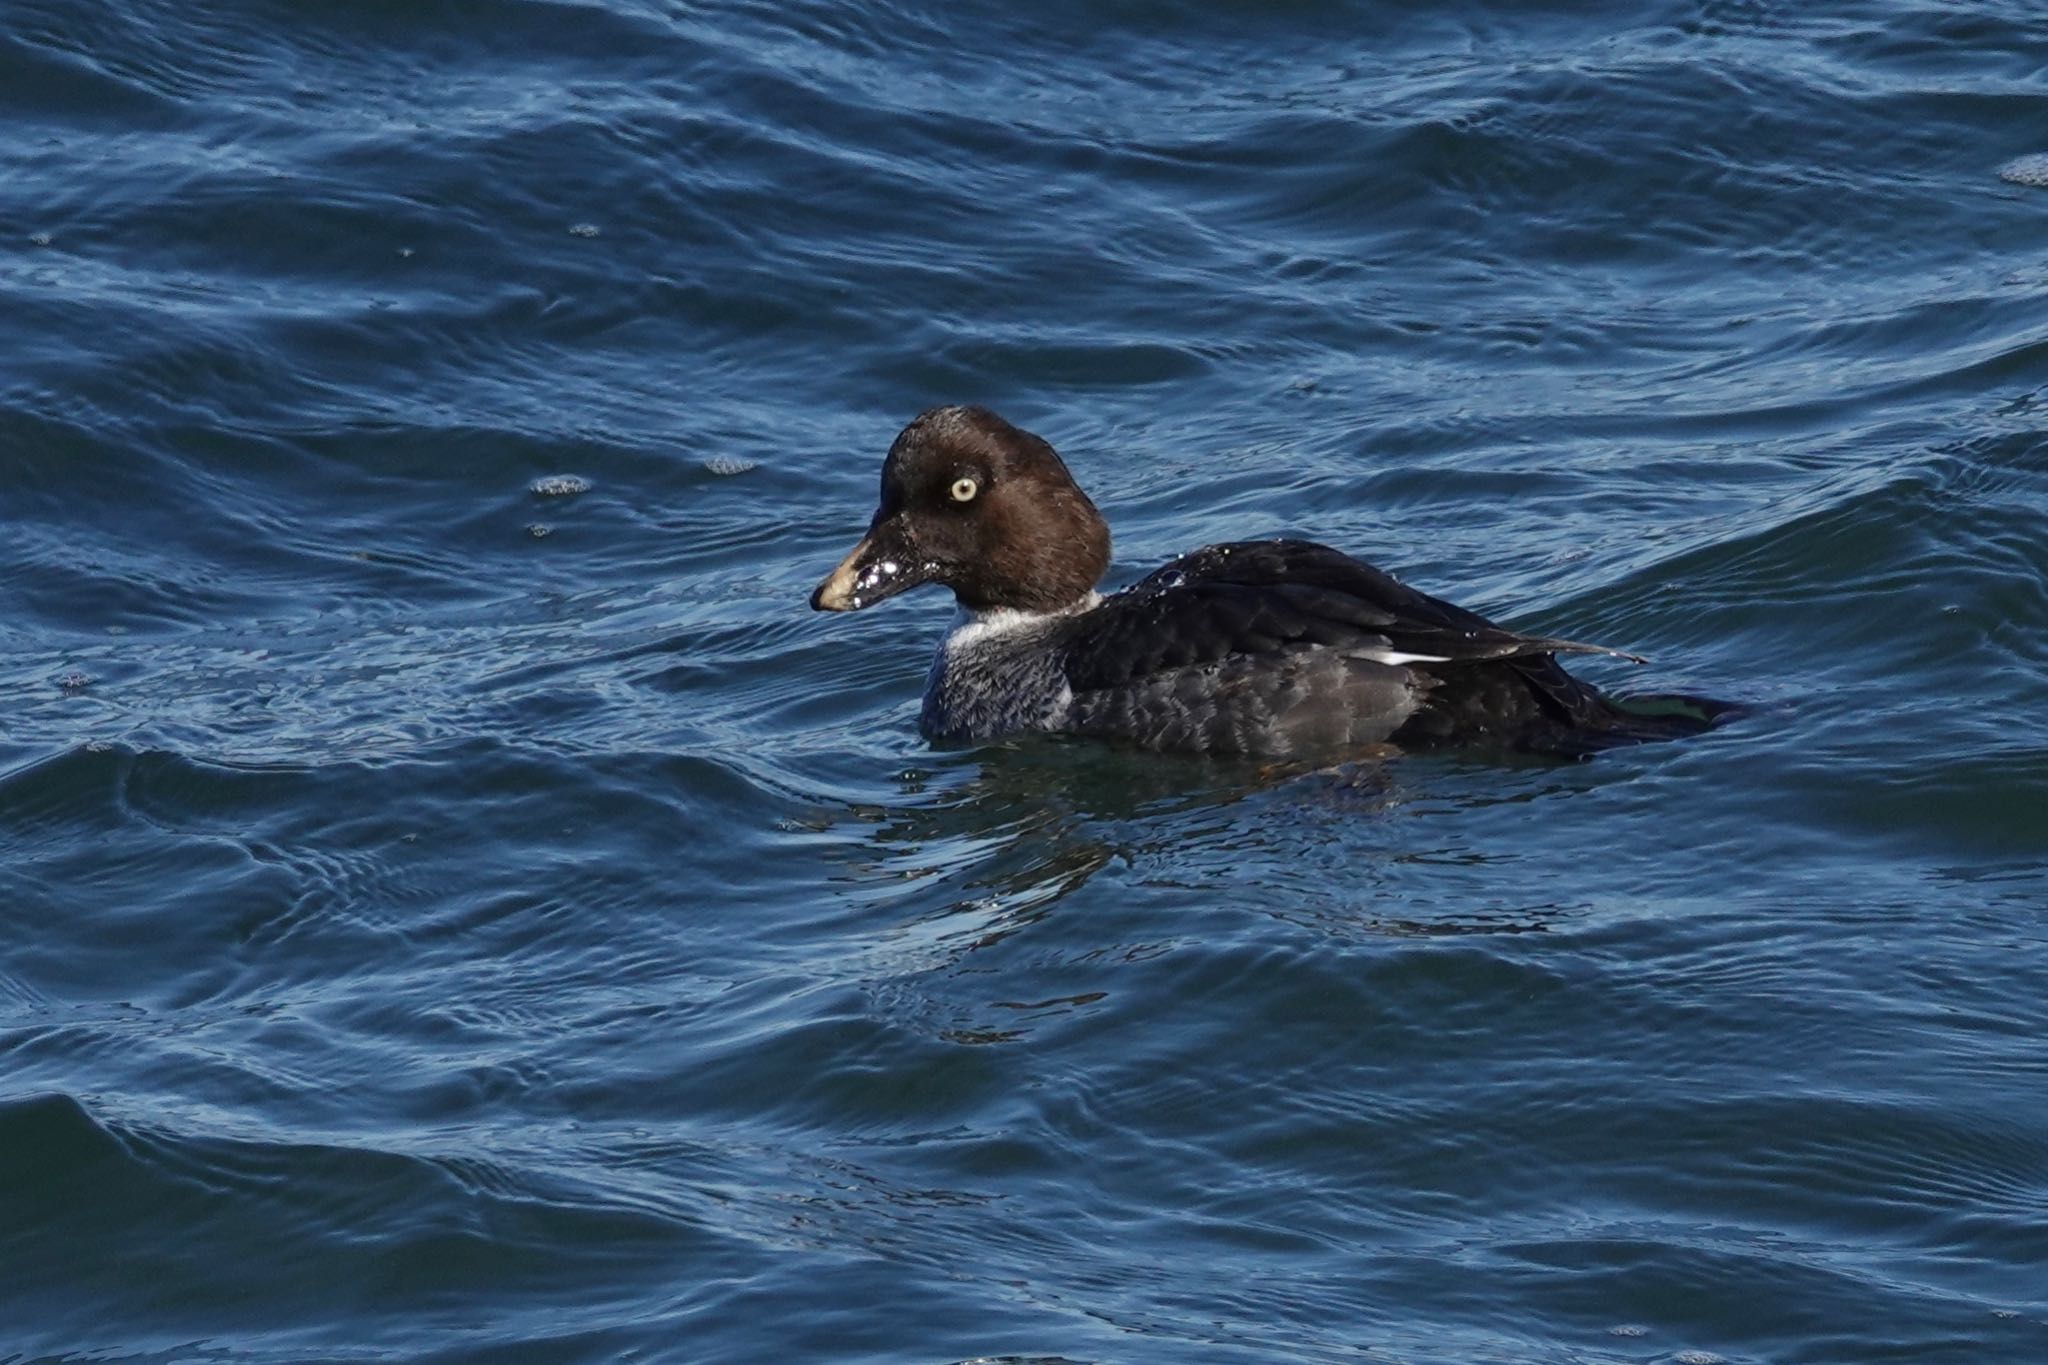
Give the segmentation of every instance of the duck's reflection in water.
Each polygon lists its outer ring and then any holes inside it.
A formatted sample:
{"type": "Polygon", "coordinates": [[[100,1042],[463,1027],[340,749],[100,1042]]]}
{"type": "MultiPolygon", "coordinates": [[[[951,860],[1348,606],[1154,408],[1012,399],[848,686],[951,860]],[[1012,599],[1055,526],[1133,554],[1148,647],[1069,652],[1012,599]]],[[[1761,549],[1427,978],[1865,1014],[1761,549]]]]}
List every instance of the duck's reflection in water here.
{"type": "Polygon", "coordinates": [[[1386,762],[1380,755],[1333,766],[1285,765],[1134,753],[1077,742],[1035,740],[963,755],[941,755],[900,777],[902,802],[855,810],[874,824],[850,876],[862,896],[889,903],[899,915],[900,934],[946,959],[991,946],[1044,918],[1096,878],[1110,874],[1124,894],[1101,898],[1104,907],[1179,895],[1192,910],[1226,901],[1344,935],[1427,935],[1535,931],[1571,906],[1488,903],[1472,897],[1491,854],[1470,844],[1461,823],[1441,816],[1535,801],[1591,781],[1582,766],[1386,762]],[[1412,894],[1442,882],[1444,895],[1412,894]]]}

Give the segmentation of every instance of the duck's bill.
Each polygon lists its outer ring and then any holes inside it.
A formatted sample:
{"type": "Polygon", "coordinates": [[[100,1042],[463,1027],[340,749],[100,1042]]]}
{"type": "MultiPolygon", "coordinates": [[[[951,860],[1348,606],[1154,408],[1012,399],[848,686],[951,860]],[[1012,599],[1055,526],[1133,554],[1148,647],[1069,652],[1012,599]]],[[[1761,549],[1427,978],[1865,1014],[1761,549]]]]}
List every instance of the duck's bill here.
{"type": "Polygon", "coordinates": [[[810,604],[815,611],[850,611],[866,608],[931,580],[935,567],[914,552],[893,522],[882,522],[873,528],[811,595],[810,604]]]}

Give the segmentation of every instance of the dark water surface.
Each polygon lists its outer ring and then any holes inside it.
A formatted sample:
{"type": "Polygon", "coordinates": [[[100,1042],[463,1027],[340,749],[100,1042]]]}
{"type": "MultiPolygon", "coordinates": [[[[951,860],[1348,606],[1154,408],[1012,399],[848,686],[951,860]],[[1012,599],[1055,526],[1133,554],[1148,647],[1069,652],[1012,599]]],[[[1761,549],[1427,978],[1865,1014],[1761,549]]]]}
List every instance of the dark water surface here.
{"type": "Polygon", "coordinates": [[[2048,1352],[2048,195],[2048,11],[2030,0],[1562,5],[792,3],[5,0],[0,48],[0,1360],[183,1361],[2042,1362],[2048,1352]],[[916,694],[951,605],[935,593],[828,620],[803,598],[866,521],[882,449],[922,406],[983,400],[1055,441],[1118,528],[1118,583],[1203,540],[1292,531],[1331,541],[1516,625],[1645,651],[1652,668],[1584,665],[1603,680],[1744,698],[1759,714],[1718,736],[1563,766],[1429,759],[1301,777],[1045,744],[934,754],[914,734],[916,694]]]}

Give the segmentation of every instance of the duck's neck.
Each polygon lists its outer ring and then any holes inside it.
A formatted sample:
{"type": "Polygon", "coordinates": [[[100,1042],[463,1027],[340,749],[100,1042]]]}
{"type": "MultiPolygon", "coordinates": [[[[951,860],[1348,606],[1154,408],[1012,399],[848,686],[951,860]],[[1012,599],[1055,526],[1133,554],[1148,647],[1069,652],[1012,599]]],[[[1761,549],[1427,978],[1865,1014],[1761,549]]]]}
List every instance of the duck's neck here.
{"type": "Polygon", "coordinates": [[[1064,606],[1042,611],[1015,607],[995,607],[976,610],[961,602],[953,626],[946,639],[945,648],[950,651],[1056,619],[1093,609],[1103,600],[1098,592],[1091,590],[1064,606]]]}

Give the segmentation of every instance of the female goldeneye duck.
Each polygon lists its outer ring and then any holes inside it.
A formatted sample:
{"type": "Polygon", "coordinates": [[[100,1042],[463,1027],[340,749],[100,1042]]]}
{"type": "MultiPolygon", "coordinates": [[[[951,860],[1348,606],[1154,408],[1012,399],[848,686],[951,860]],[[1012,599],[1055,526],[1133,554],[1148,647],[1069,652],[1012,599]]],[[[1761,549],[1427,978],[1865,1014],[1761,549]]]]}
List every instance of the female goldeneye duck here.
{"type": "Polygon", "coordinates": [[[1104,598],[1094,590],[1110,564],[1109,528],[1049,443],[983,408],[953,406],[921,413],[894,441],[883,465],[879,505],[867,533],[810,597],[814,610],[856,611],[928,582],[951,587],[966,618],[942,643],[924,694],[921,729],[933,742],[975,742],[1031,731],[1114,738],[1153,749],[1290,758],[1468,744],[1577,758],[1619,744],[1699,733],[1734,711],[1726,704],[1687,697],[1636,698],[1626,707],[1559,666],[1558,652],[1599,653],[1642,662],[1618,650],[1508,631],[1471,612],[1408,588],[1366,563],[1319,544],[1285,539],[1213,545],[1176,559],[1128,589],[1104,598]]]}

